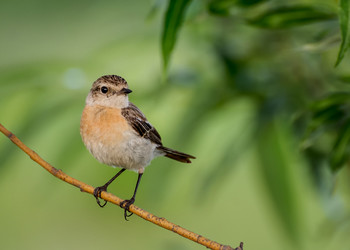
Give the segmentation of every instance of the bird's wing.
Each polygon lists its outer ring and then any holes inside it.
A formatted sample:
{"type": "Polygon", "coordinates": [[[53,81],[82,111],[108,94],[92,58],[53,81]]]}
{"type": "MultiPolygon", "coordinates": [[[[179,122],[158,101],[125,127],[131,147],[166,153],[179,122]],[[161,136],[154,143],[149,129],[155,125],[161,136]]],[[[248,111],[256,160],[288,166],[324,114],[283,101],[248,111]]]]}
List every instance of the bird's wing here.
{"type": "Polygon", "coordinates": [[[134,130],[142,137],[151,140],[152,142],[157,144],[161,146],[162,145],[161,138],[159,134],[155,128],[148,122],[146,117],[145,116],[134,104],[130,103],[129,102],[129,106],[125,108],[123,108],[121,112],[122,114],[134,130]]]}

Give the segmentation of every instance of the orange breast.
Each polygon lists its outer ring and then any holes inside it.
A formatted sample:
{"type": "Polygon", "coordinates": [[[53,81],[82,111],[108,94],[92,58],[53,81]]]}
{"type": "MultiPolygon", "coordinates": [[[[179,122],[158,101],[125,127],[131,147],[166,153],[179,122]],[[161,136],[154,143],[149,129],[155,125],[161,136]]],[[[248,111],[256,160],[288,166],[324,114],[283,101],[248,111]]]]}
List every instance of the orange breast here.
{"type": "Polygon", "coordinates": [[[80,129],[83,140],[85,144],[98,143],[105,145],[109,145],[120,142],[124,139],[124,133],[128,130],[130,130],[130,127],[125,119],[121,113],[121,109],[115,108],[106,107],[94,105],[95,106],[87,106],[84,108],[81,120],[80,129]]]}

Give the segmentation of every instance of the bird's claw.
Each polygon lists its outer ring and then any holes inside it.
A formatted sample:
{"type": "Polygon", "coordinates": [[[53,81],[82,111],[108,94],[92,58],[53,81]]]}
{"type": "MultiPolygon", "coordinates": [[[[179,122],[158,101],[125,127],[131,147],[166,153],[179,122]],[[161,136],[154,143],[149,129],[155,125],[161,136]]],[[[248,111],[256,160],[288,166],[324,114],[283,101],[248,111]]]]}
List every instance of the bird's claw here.
{"type": "Polygon", "coordinates": [[[129,211],[129,209],[130,205],[131,205],[135,202],[135,198],[134,197],[129,200],[125,200],[120,203],[120,207],[123,208],[124,208],[124,218],[127,222],[128,220],[127,218],[131,216],[132,214],[133,216],[133,213],[129,211]]]}
{"type": "Polygon", "coordinates": [[[96,187],[94,190],[93,194],[95,197],[98,205],[102,208],[107,204],[107,202],[106,200],[104,204],[101,204],[100,200],[102,191],[107,191],[107,187],[105,186],[99,186],[101,187],[96,187]]]}

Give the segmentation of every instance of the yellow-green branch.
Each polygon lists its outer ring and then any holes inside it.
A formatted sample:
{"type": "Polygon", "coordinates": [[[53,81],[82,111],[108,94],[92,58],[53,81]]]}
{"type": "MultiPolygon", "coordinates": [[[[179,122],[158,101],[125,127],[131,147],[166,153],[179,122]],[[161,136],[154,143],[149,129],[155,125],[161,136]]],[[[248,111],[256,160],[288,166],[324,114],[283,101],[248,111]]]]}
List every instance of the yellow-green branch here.
{"type": "MultiPolygon", "coordinates": [[[[137,215],[142,218],[155,224],[178,234],[188,239],[198,243],[211,249],[229,250],[233,250],[233,248],[227,245],[223,245],[190,231],[175,224],[170,222],[164,218],[158,217],[134,205],[129,206],[129,211],[137,215]]],[[[36,162],[53,175],[58,178],[72,185],[78,187],[81,191],[92,194],[95,188],[67,175],[61,170],[54,167],[40,157],[36,152],[32,150],[28,147],[22,142],[12,133],[5,128],[1,123],[0,126],[0,131],[5,135],[15,144],[27,154],[32,160],[36,162]]],[[[123,200],[116,196],[110,193],[106,192],[102,192],[100,197],[105,200],[119,206],[123,200]]],[[[241,243],[239,247],[235,248],[237,250],[243,250],[243,243],[241,243]]]]}

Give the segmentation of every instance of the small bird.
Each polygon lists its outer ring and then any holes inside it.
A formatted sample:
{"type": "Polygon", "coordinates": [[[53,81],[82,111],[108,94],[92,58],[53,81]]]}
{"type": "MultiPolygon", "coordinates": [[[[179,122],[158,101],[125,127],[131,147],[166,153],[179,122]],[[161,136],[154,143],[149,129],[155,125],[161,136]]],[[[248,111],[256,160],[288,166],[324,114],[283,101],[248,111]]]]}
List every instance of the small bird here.
{"type": "Polygon", "coordinates": [[[185,163],[191,163],[190,159],[195,159],[195,157],[163,146],[161,141],[161,137],[157,131],[148,121],[143,113],[133,104],[129,101],[128,96],[131,92],[125,79],[116,75],[106,75],[99,78],[94,82],[90,91],[86,99],[86,104],[82,114],[80,125],[80,134],[85,145],[92,155],[100,162],[107,165],[120,168],[122,169],[105,184],[94,189],[94,195],[99,206],[104,207],[107,203],[101,204],[100,199],[102,191],[107,191],[107,187],[121,174],[127,169],[138,173],[138,177],[133,195],[130,200],[124,200],[120,205],[124,210],[124,219],[132,215],[129,210],[130,205],[134,203],[137,190],[145,168],[155,157],[164,156],[185,163]]]}

